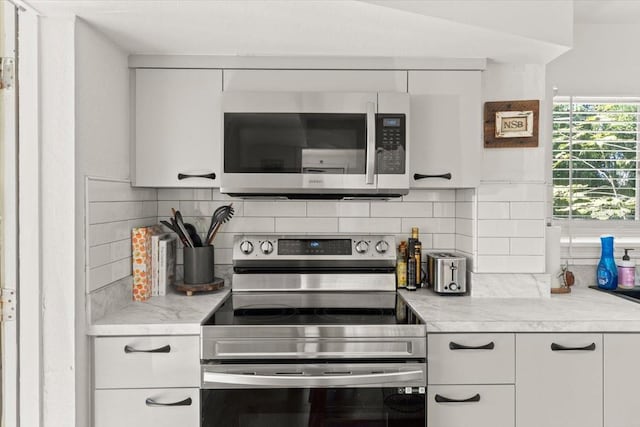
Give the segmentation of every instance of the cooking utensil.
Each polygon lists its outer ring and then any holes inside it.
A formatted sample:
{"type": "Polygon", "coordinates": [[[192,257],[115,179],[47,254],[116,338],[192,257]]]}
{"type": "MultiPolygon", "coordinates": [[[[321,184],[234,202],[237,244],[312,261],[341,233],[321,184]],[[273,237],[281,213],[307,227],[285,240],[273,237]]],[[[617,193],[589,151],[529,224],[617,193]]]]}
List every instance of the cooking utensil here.
{"type": "Polygon", "coordinates": [[[186,228],[185,228],[183,219],[182,215],[178,209],[174,214],[176,223],[179,229],[180,229],[184,236],[187,242],[189,247],[194,247],[194,244],[186,228]]]}
{"type": "Polygon", "coordinates": [[[209,241],[210,238],[212,233],[218,222],[218,218],[222,211],[226,210],[228,206],[222,205],[224,206],[219,206],[214,212],[212,215],[210,224],[206,237],[206,241],[209,241]]]}
{"type": "Polygon", "coordinates": [[[202,241],[196,230],[195,226],[189,223],[185,223],[184,225],[189,234],[190,237],[193,242],[195,247],[201,247],[203,246],[202,241]]]}
{"type": "Polygon", "coordinates": [[[160,222],[176,234],[183,244],[184,246],[188,246],[186,240],[179,229],[173,224],[176,221],[172,218],[170,218],[172,222],[172,223],[171,223],[165,220],[161,220],[160,222]]]}
{"type": "Polygon", "coordinates": [[[232,202],[230,205],[222,206],[214,212],[215,221],[215,225],[212,231],[206,240],[206,244],[210,245],[222,224],[230,220],[235,212],[232,206],[232,202]]]}

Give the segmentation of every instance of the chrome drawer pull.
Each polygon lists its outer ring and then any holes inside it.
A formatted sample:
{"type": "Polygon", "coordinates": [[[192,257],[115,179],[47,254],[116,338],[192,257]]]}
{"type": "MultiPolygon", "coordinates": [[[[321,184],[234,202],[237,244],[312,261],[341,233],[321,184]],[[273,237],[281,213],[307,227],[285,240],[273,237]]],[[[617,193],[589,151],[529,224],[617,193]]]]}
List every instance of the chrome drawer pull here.
{"type": "Polygon", "coordinates": [[[479,402],[480,400],[480,394],[477,394],[467,399],[453,399],[442,396],[436,393],[435,397],[435,401],[438,403],[460,403],[475,402],[479,402]]]}
{"type": "Polygon", "coordinates": [[[479,346],[468,346],[460,344],[454,342],[450,342],[449,345],[450,350],[493,350],[495,346],[494,342],[491,342],[487,344],[479,346]]]}
{"type": "Polygon", "coordinates": [[[191,406],[192,404],[192,400],[190,397],[181,401],[168,403],[163,403],[157,402],[151,398],[147,398],[145,402],[146,405],[152,407],[157,407],[178,406],[191,406]]]}
{"type": "Polygon", "coordinates": [[[551,350],[554,351],[593,351],[597,348],[596,347],[595,343],[590,343],[592,344],[582,347],[566,347],[552,342],[551,346],[551,350]]]}
{"type": "Polygon", "coordinates": [[[153,349],[145,350],[136,349],[128,345],[125,345],[124,350],[125,353],[168,353],[172,350],[170,345],[165,345],[165,346],[153,349]]]}

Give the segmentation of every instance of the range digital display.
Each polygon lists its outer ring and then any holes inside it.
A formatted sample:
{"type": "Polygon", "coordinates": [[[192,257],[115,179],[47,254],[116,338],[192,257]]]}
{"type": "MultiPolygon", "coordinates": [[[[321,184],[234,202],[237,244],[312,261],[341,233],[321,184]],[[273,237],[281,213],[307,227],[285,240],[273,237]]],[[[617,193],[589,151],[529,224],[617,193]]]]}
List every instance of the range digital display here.
{"type": "Polygon", "coordinates": [[[278,239],[278,255],[352,255],[352,243],[351,239],[278,239]]]}

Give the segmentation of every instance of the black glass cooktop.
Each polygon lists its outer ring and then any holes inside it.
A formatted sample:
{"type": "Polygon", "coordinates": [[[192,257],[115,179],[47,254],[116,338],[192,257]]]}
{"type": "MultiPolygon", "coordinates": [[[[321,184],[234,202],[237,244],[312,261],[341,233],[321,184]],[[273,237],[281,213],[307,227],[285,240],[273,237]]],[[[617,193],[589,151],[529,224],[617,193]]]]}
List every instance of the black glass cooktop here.
{"type": "Polygon", "coordinates": [[[203,325],[358,325],[379,325],[416,324],[421,323],[417,317],[413,315],[402,299],[393,292],[355,292],[351,293],[335,292],[232,292],[223,304],[203,322],[203,325]]]}

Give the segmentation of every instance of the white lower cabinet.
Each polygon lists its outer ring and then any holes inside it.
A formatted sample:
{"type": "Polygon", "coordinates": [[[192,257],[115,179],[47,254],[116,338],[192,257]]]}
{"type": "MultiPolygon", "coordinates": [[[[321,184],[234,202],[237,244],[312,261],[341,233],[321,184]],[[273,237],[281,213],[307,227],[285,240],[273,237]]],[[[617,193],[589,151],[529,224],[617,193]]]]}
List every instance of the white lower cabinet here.
{"type": "Polygon", "coordinates": [[[548,333],[544,334],[516,334],[516,426],[524,427],[602,427],[603,417],[603,340],[601,334],[576,333],[578,334],[548,333]]]}
{"type": "Polygon", "coordinates": [[[441,385],[439,386],[429,386],[427,394],[427,426],[434,427],[514,427],[514,385],[441,385]]]}
{"type": "Polygon", "coordinates": [[[117,389],[95,390],[95,427],[174,427],[178,426],[185,427],[199,427],[199,388],[177,388],[175,389],[117,389]]]}
{"type": "Polygon", "coordinates": [[[640,371],[635,366],[640,357],[640,334],[634,333],[604,334],[604,427],[640,427],[640,419],[637,406],[640,394],[640,371]]]}
{"type": "Polygon", "coordinates": [[[199,335],[190,336],[147,336],[95,337],[94,342],[94,427],[162,427],[167,426],[198,427],[200,406],[199,399],[200,373],[199,335]]]}

